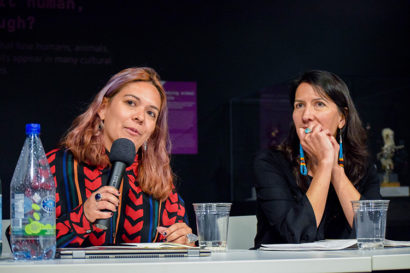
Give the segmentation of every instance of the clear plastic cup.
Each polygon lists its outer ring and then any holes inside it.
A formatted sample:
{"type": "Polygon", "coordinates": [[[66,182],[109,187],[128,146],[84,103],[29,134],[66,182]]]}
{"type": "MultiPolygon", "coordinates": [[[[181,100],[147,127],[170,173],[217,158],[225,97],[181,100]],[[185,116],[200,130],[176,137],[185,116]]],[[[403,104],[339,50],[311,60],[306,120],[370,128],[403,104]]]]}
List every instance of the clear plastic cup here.
{"type": "Polygon", "coordinates": [[[231,203],[194,203],[193,206],[195,211],[197,227],[199,246],[213,251],[214,252],[221,252],[226,251],[230,209],[231,209],[231,203]]]}
{"type": "Polygon", "coordinates": [[[357,243],[359,249],[373,249],[384,248],[384,244],[386,227],[387,212],[389,203],[389,200],[360,200],[358,201],[352,201],[352,204],[354,212],[354,225],[356,233],[357,243]]]}

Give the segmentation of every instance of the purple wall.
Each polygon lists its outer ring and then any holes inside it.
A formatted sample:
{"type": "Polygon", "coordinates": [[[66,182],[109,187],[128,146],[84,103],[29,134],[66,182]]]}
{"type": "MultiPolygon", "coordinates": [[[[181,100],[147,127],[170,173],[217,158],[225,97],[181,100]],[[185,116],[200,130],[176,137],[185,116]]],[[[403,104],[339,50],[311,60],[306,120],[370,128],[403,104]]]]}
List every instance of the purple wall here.
{"type": "Polygon", "coordinates": [[[197,154],[198,150],[197,131],[197,119],[196,82],[168,82],[163,83],[167,95],[168,101],[169,116],[168,119],[169,129],[172,145],[172,154],[197,154]]]}

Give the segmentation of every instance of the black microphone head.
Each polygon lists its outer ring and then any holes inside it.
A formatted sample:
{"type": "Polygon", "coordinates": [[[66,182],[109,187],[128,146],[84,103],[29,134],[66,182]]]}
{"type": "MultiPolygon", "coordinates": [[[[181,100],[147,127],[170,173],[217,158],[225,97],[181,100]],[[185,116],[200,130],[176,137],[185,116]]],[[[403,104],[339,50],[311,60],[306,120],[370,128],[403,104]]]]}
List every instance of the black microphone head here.
{"type": "Polygon", "coordinates": [[[119,161],[124,163],[128,166],[127,167],[131,165],[134,161],[136,154],[135,146],[133,142],[130,140],[126,138],[117,138],[112,144],[111,149],[109,155],[109,159],[112,164],[114,164],[114,162],[119,161]]]}

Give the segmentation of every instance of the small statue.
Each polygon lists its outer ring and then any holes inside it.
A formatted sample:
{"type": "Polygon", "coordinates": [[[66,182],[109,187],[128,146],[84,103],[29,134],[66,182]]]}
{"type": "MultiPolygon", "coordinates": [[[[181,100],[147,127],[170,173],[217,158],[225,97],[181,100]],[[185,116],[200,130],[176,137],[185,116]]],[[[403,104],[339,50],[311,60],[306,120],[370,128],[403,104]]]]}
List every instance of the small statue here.
{"type": "Polygon", "coordinates": [[[273,146],[279,145],[280,141],[279,136],[279,129],[276,127],[275,127],[271,129],[270,136],[269,135],[270,141],[270,145],[273,146]]]}
{"type": "Polygon", "coordinates": [[[390,181],[390,175],[392,172],[394,168],[393,158],[395,151],[404,148],[404,145],[402,145],[396,146],[394,140],[394,131],[389,128],[384,128],[382,131],[382,135],[384,142],[384,147],[383,145],[381,152],[377,153],[377,157],[380,161],[382,168],[385,172],[383,179],[383,183],[389,183],[390,181]]]}

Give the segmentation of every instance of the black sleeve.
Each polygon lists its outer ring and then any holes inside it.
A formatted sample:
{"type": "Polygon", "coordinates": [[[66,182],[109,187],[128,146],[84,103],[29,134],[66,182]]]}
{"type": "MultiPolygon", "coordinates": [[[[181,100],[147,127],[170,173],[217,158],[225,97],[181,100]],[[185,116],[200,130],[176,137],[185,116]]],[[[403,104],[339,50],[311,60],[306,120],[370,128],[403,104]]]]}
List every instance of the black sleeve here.
{"type": "Polygon", "coordinates": [[[374,164],[371,164],[369,167],[365,177],[362,179],[359,185],[358,190],[361,195],[361,200],[372,200],[381,199],[380,190],[380,181],[376,168],[374,164]]]}
{"type": "Polygon", "coordinates": [[[274,237],[279,237],[281,241],[289,243],[311,242],[315,240],[317,231],[315,215],[312,207],[306,195],[299,191],[294,180],[290,181],[291,169],[284,157],[278,152],[267,151],[261,153],[256,156],[254,164],[254,169],[256,178],[255,182],[258,204],[267,220],[269,227],[264,227],[270,230],[267,232],[275,233],[274,237]],[[293,187],[290,183],[294,183],[293,187]]]}

